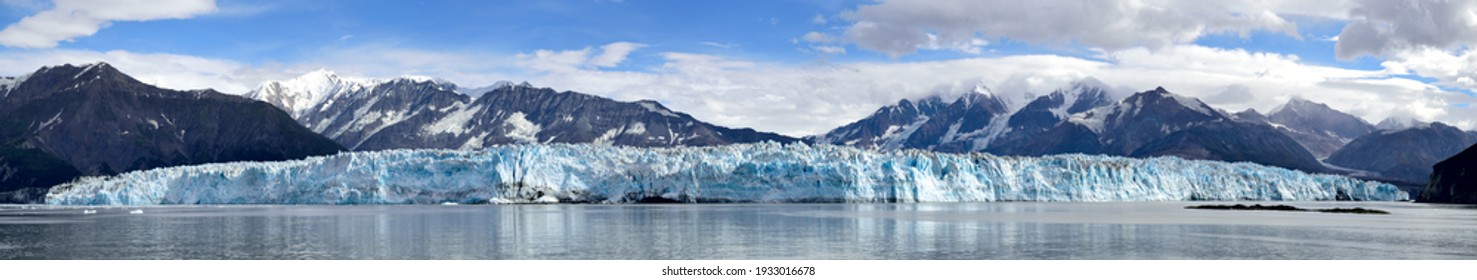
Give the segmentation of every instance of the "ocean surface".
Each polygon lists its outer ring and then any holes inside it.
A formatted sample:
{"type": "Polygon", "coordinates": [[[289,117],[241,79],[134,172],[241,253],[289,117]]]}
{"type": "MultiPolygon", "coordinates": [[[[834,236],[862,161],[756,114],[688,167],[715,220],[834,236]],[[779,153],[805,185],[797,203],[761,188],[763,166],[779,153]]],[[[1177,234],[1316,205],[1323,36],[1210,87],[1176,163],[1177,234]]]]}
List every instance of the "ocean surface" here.
{"type": "Polygon", "coordinates": [[[1477,207],[1399,202],[1242,202],[1292,205],[1304,208],[1364,207],[1390,211],[1390,215],[1183,209],[1187,206],[1233,202],[1130,202],[1116,203],[1012,202],[1006,203],[894,204],[716,204],[554,205],[226,206],[74,207],[27,205],[0,205],[0,259],[1477,259],[1477,207]]]}

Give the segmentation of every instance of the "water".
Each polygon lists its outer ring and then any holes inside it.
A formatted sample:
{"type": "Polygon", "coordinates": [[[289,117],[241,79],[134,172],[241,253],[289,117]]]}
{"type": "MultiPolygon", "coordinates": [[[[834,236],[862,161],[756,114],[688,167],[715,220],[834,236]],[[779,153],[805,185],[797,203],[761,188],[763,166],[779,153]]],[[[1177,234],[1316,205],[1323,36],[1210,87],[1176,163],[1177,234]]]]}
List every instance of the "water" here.
{"type": "Polygon", "coordinates": [[[1289,212],[1190,210],[1183,206],[1215,203],[1164,202],[1130,203],[829,204],[625,205],[307,206],[201,206],[112,208],[93,207],[0,206],[0,259],[1477,259],[1477,208],[1407,203],[1286,203],[1305,208],[1362,207],[1391,211],[1392,215],[1371,215],[1289,212]]]}

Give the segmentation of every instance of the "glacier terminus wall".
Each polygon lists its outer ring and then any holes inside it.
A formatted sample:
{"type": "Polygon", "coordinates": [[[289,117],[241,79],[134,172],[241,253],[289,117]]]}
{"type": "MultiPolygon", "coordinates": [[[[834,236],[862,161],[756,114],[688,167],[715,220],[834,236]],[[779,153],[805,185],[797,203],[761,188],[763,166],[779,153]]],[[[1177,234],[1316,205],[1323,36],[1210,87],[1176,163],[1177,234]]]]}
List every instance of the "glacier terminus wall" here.
{"type": "Polygon", "coordinates": [[[839,146],[762,143],[711,147],[643,148],[580,144],[504,145],[475,150],[397,150],[344,153],[292,161],[219,163],[138,171],[107,177],[88,177],[52,188],[45,201],[52,205],[248,204],[567,203],[699,202],[978,202],[1001,201],[1162,201],[1185,200],[1407,200],[1409,195],[1388,184],[1334,175],[1315,174],[1248,163],[1230,163],[1162,157],[1144,159],[1076,154],[1035,157],[937,153],[913,150],[877,152],[839,146]]]}

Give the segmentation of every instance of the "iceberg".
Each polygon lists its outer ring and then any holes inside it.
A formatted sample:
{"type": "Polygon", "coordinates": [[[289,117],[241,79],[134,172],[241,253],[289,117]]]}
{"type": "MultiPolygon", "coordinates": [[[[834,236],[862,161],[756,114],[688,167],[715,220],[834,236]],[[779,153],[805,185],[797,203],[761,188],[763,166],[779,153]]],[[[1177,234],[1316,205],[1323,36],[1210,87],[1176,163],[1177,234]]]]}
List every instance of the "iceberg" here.
{"type": "Polygon", "coordinates": [[[824,145],[760,143],[707,147],[645,148],[582,144],[523,144],[495,146],[476,150],[393,150],[345,153],[281,162],[236,162],[174,167],[132,172],[106,177],[86,177],[53,188],[46,196],[47,204],[68,205],[237,204],[357,204],[532,203],[735,202],[977,202],[1006,201],[1164,201],[1187,200],[1408,200],[1409,196],[1392,185],[1335,175],[1315,174],[1248,163],[1232,163],[1164,157],[1146,159],[1077,154],[1031,157],[938,153],[917,150],[871,151],[848,147],[824,145]]]}

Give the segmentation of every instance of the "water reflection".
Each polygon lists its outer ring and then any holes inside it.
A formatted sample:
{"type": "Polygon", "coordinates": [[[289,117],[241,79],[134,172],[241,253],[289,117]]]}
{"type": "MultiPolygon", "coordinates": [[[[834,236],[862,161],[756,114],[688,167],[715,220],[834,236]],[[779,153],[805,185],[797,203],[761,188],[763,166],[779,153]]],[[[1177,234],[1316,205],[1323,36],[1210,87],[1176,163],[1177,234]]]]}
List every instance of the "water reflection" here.
{"type": "Polygon", "coordinates": [[[988,204],[791,204],[769,205],[527,205],[505,206],[265,206],[145,208],[145,214],[128,214],[129,208],[96,208],[97,214],[84,215],[78,208],[0,208],[0,259],[698,259],[1415,259],[1477,259],[1477,209],[1409,204],[1373,204],[1395,213],[1386,216],[1186,210],[1181,203],[992,203],[988,204]]]}

